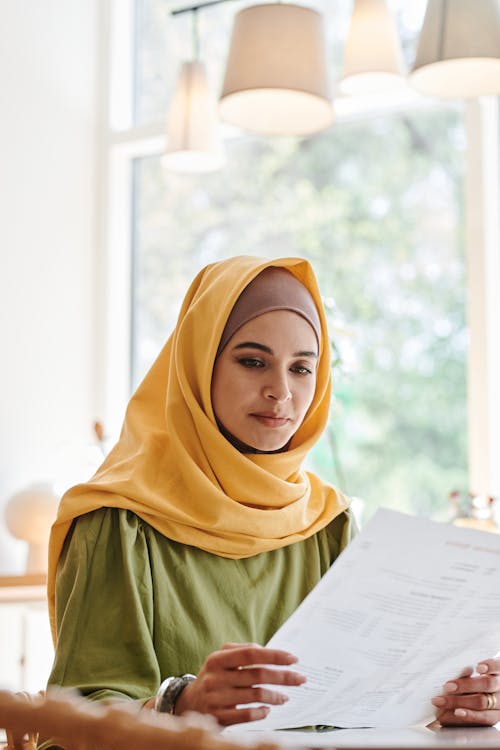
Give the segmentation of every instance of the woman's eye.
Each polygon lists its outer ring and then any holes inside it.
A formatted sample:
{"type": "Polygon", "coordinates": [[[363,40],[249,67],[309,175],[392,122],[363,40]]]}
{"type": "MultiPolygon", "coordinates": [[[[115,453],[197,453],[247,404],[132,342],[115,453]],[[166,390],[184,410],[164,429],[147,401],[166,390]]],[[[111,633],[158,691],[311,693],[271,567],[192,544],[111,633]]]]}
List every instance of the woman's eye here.
{"type": "Polygon", "coordinates": [[[238,359],[239,364],[247,368],[259,368],[264,367],[264,363],[259,359],[246,357],[238,359]]]}
{"type": "Polygon", "coordinates": [[[310,367],[303,365],[296,365],[292,366],[291,371],[297,374],[302,375],[307,375],[312,374],[312,370],[310,367]]]}

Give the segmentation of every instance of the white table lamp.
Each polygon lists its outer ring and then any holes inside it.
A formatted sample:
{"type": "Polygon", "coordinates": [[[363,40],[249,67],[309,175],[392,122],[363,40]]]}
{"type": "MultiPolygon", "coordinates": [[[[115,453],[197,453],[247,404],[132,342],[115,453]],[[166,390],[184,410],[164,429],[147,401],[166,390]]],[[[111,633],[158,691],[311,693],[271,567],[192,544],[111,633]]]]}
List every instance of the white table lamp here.
{"type": "Polygon", "coordinates": [[[26,570],[27,574],[43,573],[47,571],[48,540],[51,526],[56,517],[59,502],[59,498],[54,492],[50,484],[40,484],[31,485],[13,495],[9,500],[5,509],[5,520],[8,529],[13,536],[28,543],[28,552],[26,570]]]}

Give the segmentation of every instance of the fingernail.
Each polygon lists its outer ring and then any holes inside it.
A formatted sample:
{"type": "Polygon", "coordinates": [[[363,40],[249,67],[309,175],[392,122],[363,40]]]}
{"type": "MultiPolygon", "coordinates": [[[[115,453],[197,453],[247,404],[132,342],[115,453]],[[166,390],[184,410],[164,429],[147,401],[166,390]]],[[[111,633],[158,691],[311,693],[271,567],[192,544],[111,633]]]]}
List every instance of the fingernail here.
{"type": "Polygon", "coordinates": [[[281,703],[283,704],[289,701],[289,697],[286,695],[281,695],[281,703]]]}
{"type": "Polygon", "coordinates": [[[436,697],[431,700],[432,704],[439,707],[444,706],[446,703],[446,699],[442,697],[436,697]]]}
{"type": "Polygon", "coordinates": [[[448,682],[444,684],[443,689],[445,693],[451,693],[457,691],[458,687],[458,685],[454,682],[448,682]]]}
{"type": "Polygon", "coordinates": [[[481,674],[483,674],[488,672],[488,666],[485,664],[478,664],[476,668],[476,671],[481,674]]]}
{"type": "Polygon", "coordinates": [[[467,715],[467,711],[461,708],[457,708],[454,712],[455,715],[461,717],[466,717],[467,715]]]}

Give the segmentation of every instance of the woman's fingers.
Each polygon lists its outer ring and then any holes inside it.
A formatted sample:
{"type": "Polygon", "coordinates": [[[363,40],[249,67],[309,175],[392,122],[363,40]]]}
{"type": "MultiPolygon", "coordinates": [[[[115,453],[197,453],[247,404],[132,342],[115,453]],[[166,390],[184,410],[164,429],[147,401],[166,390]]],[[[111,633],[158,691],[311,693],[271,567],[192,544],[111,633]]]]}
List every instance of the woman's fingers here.
{"type": "Polygon", "coordinates": [[[482,661],[477,665],[476,670],[479,674],[485,674],[487,673],[495,675],[500,675],[500,658],[494,658],[492,659],[487,659],[482,661]]]}
{"type": "Polygon", "coordinates": [[[476,711],[463,708],[458,708],[452,711],[447,710],[441,713],[437,717],[441,725],[446,726],[493,726],[500,721],[500,711],[496,710],[476,711]]]}
{"type": "Polygon", "coordinates": [[[294,655],[282,650],[265,648],[253,643],[238,644],[226,643],[217,651],[208,656],[195,681],[191,683],[181,692],[175,710],[180,714],[190,710],[213,715],[221,725],[225,725],[262,719],[267,715],[270,705],[281,705],[288,701],[288,697],[271,686],[296,686],[305,682],[306,678],[292,670],[278,667],[288,667],[298,661],[294,655]],[[259,706],[247,704],[268,704],[259,706]]]}
{"type": "Polygon", "coordinates": [[[206,664],[212,669],[241,669],[249,666],[258,665],[290,665],[297,662],[297,657],[287,652],[281,650],[265,648],[254,644],[245,644],[241,645],[225,644],[222,648],[217,651],[212,653],[207,659],[206,664]]]}
{"type": "Polygon", "coordinates": [[[461,670],[459,674],[457,674],[456,679],[463,677],[470,677],[474,672],[474,667],[470,666],[467,666],[461,670]]]}
{"type": "Polygon", "coordinates": [[[432,704],[441,710],[450,710],[454,711],[460,709],[470,709],[474,711],[484,711],[498,708],[500,712],[500,696],[497,700],[496,694],[491,694],[481,693],[453,696],[439,696],[432,699],[432,704]]]}
{"type": "Polygon", "coordinates": [[[467,725],[472,726],[492,726],[500,721],[500,658],[482,660],[476,667],[476,675],[472,675],[472,671],[463,672],[461,676],[444,684],[442,694],[431,700],[438,710],[437,718],[442,725],[449,726],[467,725]]]}
{"type": "Polygon", "coordinates": [[[213,715],[221,726],[228,726],[234,724],[257,721],[257,720],[264,719],[269,713],[269,707],[263,706],[253,707],[237,709],[220,709],[213,712],[213,715]]]}
{"type": "Polygon", "coordinates": [[[233,708],[247,704],[254,703],[261,703],[271,705],[282,705],[288,701],[288,697],[281,693],[262,686],[245,688],[224,688],[213,694],[207,696],[207,705],[213,708],[233,708]]]}
{"type": "Polygon", "coordinates": [[[289,670],[272,669],[265,666],[239,668],[233,676],[232,681],[235,686],[242,687],[258,684],[269,684],[295,686],[303,684],[306,680],[305,676],[297,672],[289,670]]]}
{"type": "Polygon", "coordinates": [[[494,693],[500,691],[500,676],[492,674],[485,674],[480,676],[464,677],[450,681],[444,684],[443,688],[443,692],[448,695],[455,695],[475,693],[494,693]]]}

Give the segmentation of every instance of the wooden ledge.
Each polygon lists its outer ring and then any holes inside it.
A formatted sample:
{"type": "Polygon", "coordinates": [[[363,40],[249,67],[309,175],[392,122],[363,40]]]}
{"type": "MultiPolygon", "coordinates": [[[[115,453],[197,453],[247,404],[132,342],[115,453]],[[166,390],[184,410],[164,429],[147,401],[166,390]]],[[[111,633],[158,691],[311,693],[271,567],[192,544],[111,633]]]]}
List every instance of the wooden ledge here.
{"type": "Polygon", "coordinates": [[[39,601],[44,601],[46,598],[46,586],[47,578],[45,574],[31,574],[28,575],[0,576],[0,603],[39,601]]]}

